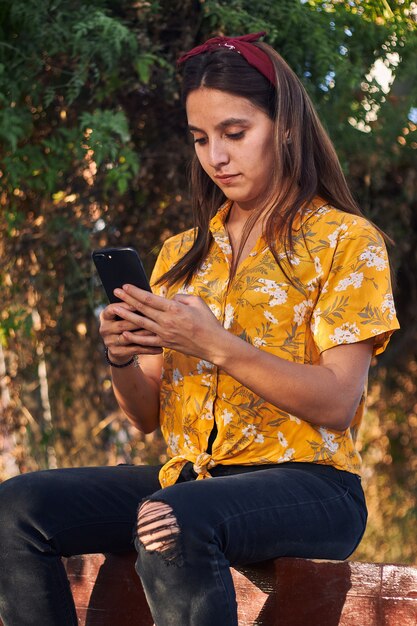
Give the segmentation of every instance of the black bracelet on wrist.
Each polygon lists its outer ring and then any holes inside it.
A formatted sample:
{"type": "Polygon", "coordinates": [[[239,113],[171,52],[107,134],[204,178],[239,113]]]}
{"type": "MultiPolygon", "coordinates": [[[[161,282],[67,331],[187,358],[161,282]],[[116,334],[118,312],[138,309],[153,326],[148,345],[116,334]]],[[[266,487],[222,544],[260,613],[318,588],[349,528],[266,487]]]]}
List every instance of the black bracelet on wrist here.
{"type": "Polygon", "coordinates": [[[115,363],[111,361],[108,354],[109,350],[107,346],[106,345],[104,352],[106,362],[112,367],[119,368],[123,368],[128,366],[135,362],[135,358],[133,357],[128,361],[126,363],[120,364],[115,363]]]}

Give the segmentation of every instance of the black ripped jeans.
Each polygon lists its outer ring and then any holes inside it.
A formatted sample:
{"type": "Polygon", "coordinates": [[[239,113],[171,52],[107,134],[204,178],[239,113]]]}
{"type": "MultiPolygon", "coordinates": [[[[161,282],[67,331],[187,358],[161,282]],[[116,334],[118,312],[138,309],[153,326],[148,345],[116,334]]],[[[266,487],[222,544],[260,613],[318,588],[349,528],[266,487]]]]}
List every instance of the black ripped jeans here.
{"type": "Polygon", "coordinates": [[[277,466],[217,466],[212,471],[214,478],[196,481],[190,464],[185,467],[177,484],[162,490],[158,482],[159,467],[127,466],[54,470],[31,473],[16,477],[0,485],[0,614],[6,626],[76,626],[77,618],[61,556],[87,553],[120,552],[138,549],[137,571],[141,578],[156,626],[237,626],[237,608],[229,565],[247,564],[279,556],[344,559],[355,549],[364,532],[367,513],[360,480],[357,476],[327,466],[305,463],[285,463],[277,466]],[[135,537],[137,507],[143,499],[163,502],[171,507],[179,528],[174,562],[168,564],[162,551],[148,550],[135,537]]]}

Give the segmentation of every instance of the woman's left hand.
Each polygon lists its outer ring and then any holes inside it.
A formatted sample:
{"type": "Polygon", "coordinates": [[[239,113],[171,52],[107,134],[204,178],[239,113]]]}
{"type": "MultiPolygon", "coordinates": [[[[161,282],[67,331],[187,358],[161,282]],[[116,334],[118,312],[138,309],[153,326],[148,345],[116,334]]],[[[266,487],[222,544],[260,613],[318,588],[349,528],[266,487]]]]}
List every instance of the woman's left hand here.
{"type": "Polygon", "coordinates": [[[179,294],[170,300],[140,289],[132,285],[124,285],[122,289],[115,290],[115,295],[120,299],[133,307],[139,314],[121,307],[115,310],[120,317],[133,323],[144,331],[134,332],[124,332],[123,336],[126,343],[132,344],[136,343],[144,346],[165,347],[215,363],[216,353],[224,350],[229,334],[218,321],[209,308],[200,297],[191,295],[179,294]]]}

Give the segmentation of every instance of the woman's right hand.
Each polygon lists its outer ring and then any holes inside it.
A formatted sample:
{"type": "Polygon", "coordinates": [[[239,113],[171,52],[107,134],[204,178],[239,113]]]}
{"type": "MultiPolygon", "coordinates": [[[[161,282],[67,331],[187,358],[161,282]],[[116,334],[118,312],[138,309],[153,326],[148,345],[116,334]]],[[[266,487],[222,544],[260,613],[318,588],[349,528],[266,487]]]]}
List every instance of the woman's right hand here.
{"type": "Polygon", "coordinates": [[[150,332],[140,328],[140,319],[135,324],[123,319],[123,311],[130,312],[135,309],[125,303],[109,304],[100,314],[100,324],[99,331],[103,341],[108,350],[108,356],[111,362],[117,365],[127,364],[136,355],[141,355],[140,367],[122,369],[112,368],[112,381],[114,393],[119,406],[131,422],[144,433],[152,432],[159,426],[160,386],[163,358],[161,347],[145,347],[137,343],[133,344],[128,342],[121,334],[128,329],[133,335],[146,336],[150,332]],[[120,309],[119,318],[114,310],[116,306],[120,309]]]}
{"type": "Polygon", "coordinates": [[[136,343],[132,344],[127,344],[122,334],[125,331],[133,332],[138,337],[152,335],[149,331],[139,328],[138,325],[123,319],[117,319],[117,315],[114,310],[115,307],[122,308],[132,311],[134,309],[123,302],[106,306],[100,314],[100,324],[99,331],[103,341],[108,350],[109,359],[118,364],[123,364],[136,355],[143,354],[157,355],[161,353],[161,348],[155,347],[145,347],[136,343]]]}

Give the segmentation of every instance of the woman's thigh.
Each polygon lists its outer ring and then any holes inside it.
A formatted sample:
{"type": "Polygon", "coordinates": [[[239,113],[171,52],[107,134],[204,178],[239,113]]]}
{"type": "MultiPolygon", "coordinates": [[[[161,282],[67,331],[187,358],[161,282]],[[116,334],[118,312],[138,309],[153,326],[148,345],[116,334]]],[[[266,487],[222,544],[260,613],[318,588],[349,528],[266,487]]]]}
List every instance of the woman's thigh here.
{"type": "Polygon", "coordinates": [[[74,554],[134,550],[133,537],[137,507],[140,500],[160,489],[158,474],[160,467],[140,466],[119,466],[115,467],[95,467],[60,469],[35,472],[15,477],[0,485],[0,525],[3,529],[2,535],[11,543],[24,535],[31,535],[31,540],[40,544],[45,541],[59,554],[66,556],[74,554]]]}
{"type": "Polygon", "coordinates": [[[359,478],[346,472],[340,472],[332,467],[306,463],[290,463],[274,468],[178,484],[153,494],[151,499],[164,502],[172,507],[183,537],[181,543],[187,552],[187,544],[196,546],[195,537],[199,533],[203,542],[215,543],[233,566],[282,556],[317,558],[344,559],[353,551],[361,539],[366,523],[366,506],[359,478]]]}

